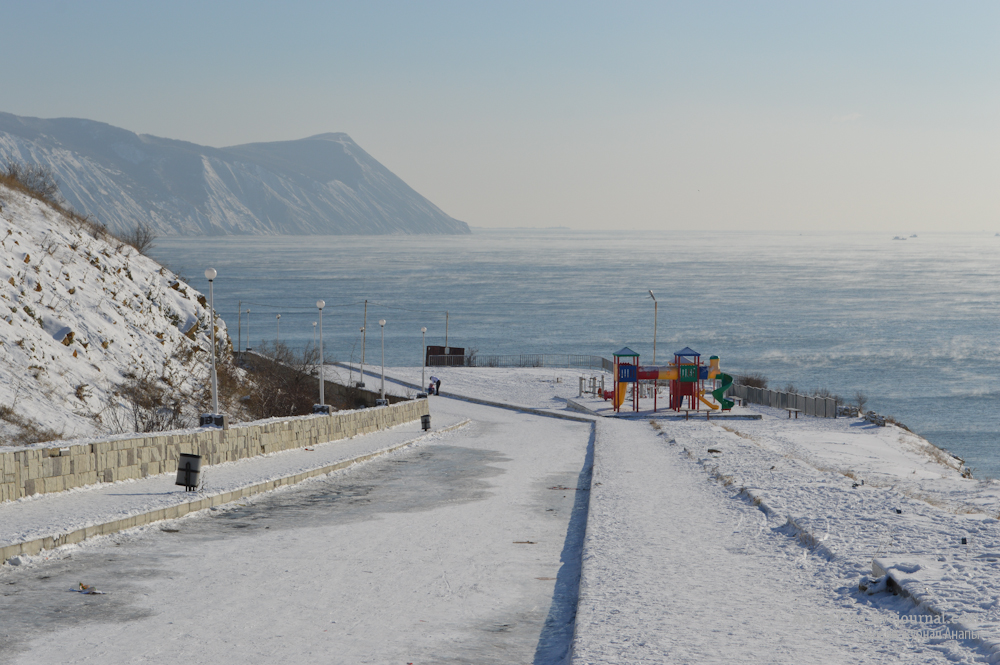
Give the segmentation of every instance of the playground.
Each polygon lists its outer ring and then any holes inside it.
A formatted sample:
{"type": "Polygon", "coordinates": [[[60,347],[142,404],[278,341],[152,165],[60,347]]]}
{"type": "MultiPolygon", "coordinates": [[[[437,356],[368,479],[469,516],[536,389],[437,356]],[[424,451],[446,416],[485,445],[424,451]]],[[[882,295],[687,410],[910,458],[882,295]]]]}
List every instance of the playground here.
{"type": "Polygon", "coordinates": [[[570,408],[603,416],[701,419],[758,418],[738,405],[727,394],[733,383],[733,377],[721,370],[720,357],[713,355],[704,363],[702,354],[687,346],[673,353],[673,362],[663,365],[641,365],[640,354],[625,346],[613,354],[613,368],[610,388],[603,377],[592,377],[587,380],[581,379],[578,397],[569,402],[570,408]]]}

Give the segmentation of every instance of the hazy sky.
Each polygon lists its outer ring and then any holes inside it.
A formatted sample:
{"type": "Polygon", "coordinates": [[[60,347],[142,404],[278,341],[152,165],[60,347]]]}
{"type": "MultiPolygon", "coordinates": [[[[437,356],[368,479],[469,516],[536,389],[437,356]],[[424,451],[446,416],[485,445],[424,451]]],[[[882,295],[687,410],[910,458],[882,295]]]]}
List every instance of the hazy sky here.
{"type": "Polygon", "coordinates": [[[368,152],[451,215],[475,226],[568,226],[581,229],[834,229],[903,232],[1000,229],[1000,2],[605,2],[210,2],[4,1],[0,51],[6,64],[0,83],[0,110],[24,116],[90,118],[139,132],[215,146],[295,138],[331,131],[346,131],[368,152]]]}

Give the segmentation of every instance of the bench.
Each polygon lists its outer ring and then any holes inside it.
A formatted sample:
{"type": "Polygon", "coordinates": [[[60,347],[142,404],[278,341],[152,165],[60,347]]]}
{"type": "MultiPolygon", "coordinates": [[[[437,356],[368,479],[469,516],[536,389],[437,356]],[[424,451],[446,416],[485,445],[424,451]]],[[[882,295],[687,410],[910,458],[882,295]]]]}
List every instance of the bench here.
{"type": "Polygon", "coordinates": [[[788,413],[788,418],[791,419],[793,411],[795,415],[796,420],[798,416],[798,414],[802,412],[802,410],[794,408],[785,408],[785,409],[788,413]]]}

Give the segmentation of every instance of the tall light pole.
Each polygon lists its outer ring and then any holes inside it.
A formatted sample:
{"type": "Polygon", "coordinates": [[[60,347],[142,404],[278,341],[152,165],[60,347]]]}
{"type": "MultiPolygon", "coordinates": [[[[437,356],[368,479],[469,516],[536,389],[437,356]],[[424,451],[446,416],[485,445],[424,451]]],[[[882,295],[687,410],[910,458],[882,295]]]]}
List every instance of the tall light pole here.
{"type": "Polygon", "coordinates": [[[217,382],[216,359],[215,325],[214,318],[214,280],[217,276],[217,270],[210,268],[205,270],[205,276],[208,280],[210,285],[210,296],[209,303],[211,314],[212,367],[211,372],[211,392],[213,415],[219,412],[218,405],[217,382]]]}
{"type": "Polygon", "coordinates": [[[654,329],[653,352],[653,362],[655,365],[656,357],[656,347],[657,325],[658,307],[658,303],[652,291],[649,289],[649,295],[654,301],[654,329]]]}
{"type": "Polygon", "coordinates": [[[425,327],[421,327],[422,337],[423,352],[422,361],[421,390],[422,392],[425,386],[426,352],[426,334],[427,328],[425,327]]]}
{"type": "Polygon", "coordinates": [[[281,315],[277,313],[276,318],[276,345],[275,352],[277,355],[277,347],[280,342],[280,319],[281,315]]]}
{"type": "Polygon", "coordinates": [[[386,322],[385,318],[379,321],[381,329],[382,335],[382,341],[381,384],[380,393],[381,391],[381,397],[384,401],[385,397],[384,380],[384,329],[386,322]]]}
{"type": "Polygon", "coordinates": [[[360,329],[362,336],[362,352],[360,370],[360,374],[359,381],[357,385],[359,387],[364,387],[364,370],[365,354],[365,328],[363,325],[360,329]]]}
{"type": "Polygon", "coordinates": [[[362,335],[361,373],[361,376],[359,382],[359,387],[364,387],[364,372],[363,370],[365,362],[366,338],[367,316],[367,298],[364,304],[364,309],[363,324],[360,330],[362,335]]]}
{"type": "Polygon", "coordinates": [[[247,311],[248,319],[248,335],[247,346],[245,350],[248,352],[252,351],[252,340],[250,330],[250,315],[251,311],[249,307],[247,311]]]}
{"type": "MultiPolygon", "coordinates": [[[[658,307],[658,303],[651,289],[648,292],[654,303],[654,329],[653,352],[653,363],[655,366],[656,358],[656,347],[657,327],[658,307]]],[[[654,380],[654,413],[657,407],[658,387],[658,380],[654,380]]],[[[634,387],[638,387],[638,383],[637,385],[634,387]]]]}
{"type": "Polygon", "coordinates": [[[324,369],[323,348],[322,325],[322,319],[323,309],[325,306],[325,300],[317,300],[316,305],[319,310],[319,350],[320,356],[319,379],[319,393],[320,397],[319,401],[320,405],[325,405],[324,387],[324,369]]]}

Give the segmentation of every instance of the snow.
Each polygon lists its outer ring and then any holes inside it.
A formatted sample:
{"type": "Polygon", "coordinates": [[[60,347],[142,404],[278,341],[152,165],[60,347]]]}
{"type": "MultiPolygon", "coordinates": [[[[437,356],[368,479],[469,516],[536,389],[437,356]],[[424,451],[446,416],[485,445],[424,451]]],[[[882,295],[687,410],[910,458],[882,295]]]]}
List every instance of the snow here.
{"type": "MultiPolygon", "coordinates": [[[[80,221],[71,219],[44,203],[0,185],[0,360],[4,380],[0,382],[0,401],[15,417],[0,413],[0,447],[47,439],[83,437],[115,431],[115,415],[121,415],[114,388],[130,374],[149,377],[185,399],[204,389],[210,341],[210,316],[203,296],[165,268],[111,237],[95,238],[80,221]]],[[[216,317],[218,343],[222,349],[229,344],[225,322],[216,317]]]]}
{"type": "MultiPolygon", "coordinates": [[[[192,662],[272,662],[277,658],[314,662],[546,662],[635,663],[647,662],[892,663],[995,662],[1000,635],[1000,482],[964,477],[961,462],[898,426],[877,427],[856,419],[788,418],[784,410],[745,406],[761,420],[698,421],[596,418],[592,478],[586,474],[591,425],[449,399],[449,393],[556,411],[578,396],[577,377],[599,373],[566,369],[433,368],[442,381],[442,396],[429,398],[435,428],[472,421],[450,432],[422,438],[415,424],[335,443],[207,468],[210,491],[223,491],[411,440],[411,446],[360,465],[228,508],[226,518],[197,515],[51,551],[0,568],[0,583],[36,599],[29,617],[10,631],[12,662],[137,662],[166,654],[192,662]],[[82,581],[101,590],[86,625],[73,624],[51,609],[82,597],[51,595],[82,581]],[[907,595],[892,595],[873,571],[873,563],[891,574],[907,595]],[[337,488],[339,504],[318,499],[327,487],[337,488]],[[573,622],[574,579],[579,571],[579,600],[573,622]],[[229,522],[247,527],[226,536],[229,522]]],[[[0,537],[4,542],[159,507],[178,498],[169,475],[113,485],[102,485],[0,505],[0,537]]],[[[420,368],[387,368],[387,391],[404,394],[420,381],[420,368]]]]}

